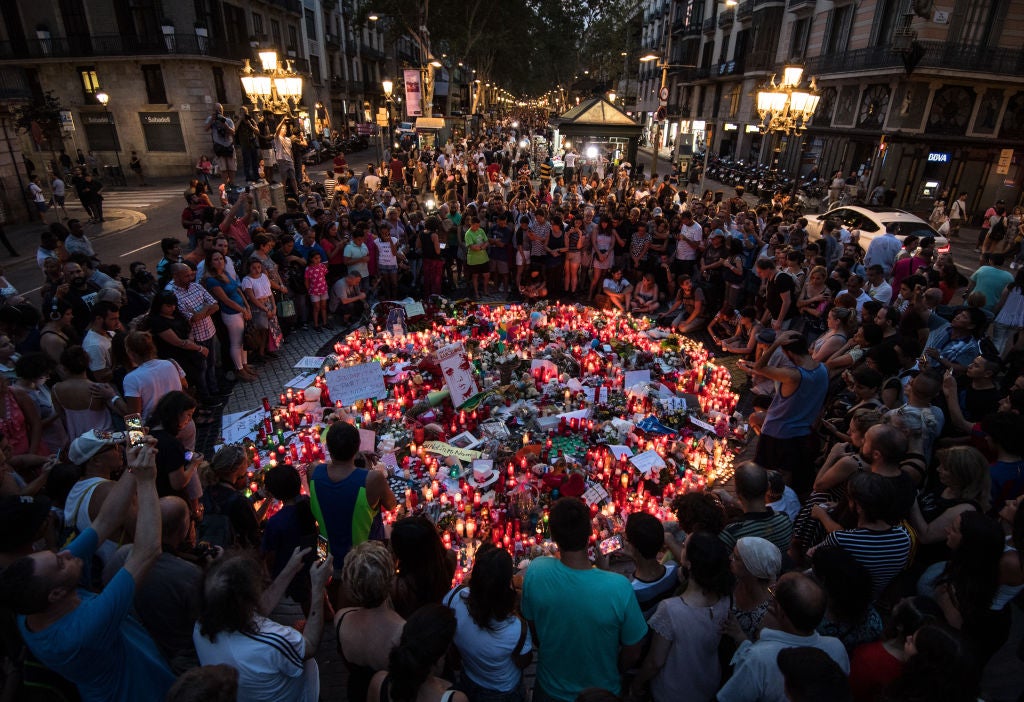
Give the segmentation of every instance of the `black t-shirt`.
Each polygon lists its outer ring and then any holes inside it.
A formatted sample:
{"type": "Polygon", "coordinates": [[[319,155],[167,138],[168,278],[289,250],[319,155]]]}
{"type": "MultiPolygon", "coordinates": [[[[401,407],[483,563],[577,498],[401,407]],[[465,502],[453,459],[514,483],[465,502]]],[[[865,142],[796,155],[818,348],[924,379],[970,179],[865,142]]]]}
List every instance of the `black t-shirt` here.
{"type": "Polygon", "coordinates": [[[779,271],[772,280],[767,284],[765,305],[771,314],[773,319],[777,319],[782,307],[782,293],[790,292],[790,306],[784,319],[790,319],[796,316],[795,281],[793,277],[787,273],[779,271]]]}
{"type": "Polygon", "coordinates": [[[174,346],[163,339],[160,335],[168,329],[172,330],[177,337],[183,341],[189,338],[191,329],[188,321],[184,317],[176,316],[170,320],[160,315],[151,315],[149,319],[150,331],[154,340],[159,358],[171,358],[180,362],[186,357],[187,352],[179,346],[174,346]]]}
{"type": "Polygon", "coordinates": [[[186,492],[175,490],[171,485],[169,477],[171,473],[186,466],[185,447],[181,441],[167,430],[161,428],[152,432],[152,436],[157,439],[157,456],[156,460],[157,468],[156,484],[159,497],[176,496],[187,500],[186,492]]]}

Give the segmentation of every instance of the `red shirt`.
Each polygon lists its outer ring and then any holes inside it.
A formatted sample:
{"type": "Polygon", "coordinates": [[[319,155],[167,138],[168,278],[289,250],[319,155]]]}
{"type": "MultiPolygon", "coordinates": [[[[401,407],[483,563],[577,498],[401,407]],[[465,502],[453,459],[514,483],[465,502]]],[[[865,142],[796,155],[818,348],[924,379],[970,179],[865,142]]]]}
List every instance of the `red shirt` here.
{"type": "Polygon", "coordinates": [[[389,165],[391,173],[390,179],[392,183],[400,183],[404,182],[404,178],[403,173],[404,167],[401,161],[396,157],[391,160],[389,165]]]}
{"type": "Polygon", "coordinates": [[[858,702],[873,702],[880,699],[882,691],[900,677],[905,663],[890,655],[881,641],[860,645],[853,652],[851,656],[849,681],[853,698],[858,702]]]}

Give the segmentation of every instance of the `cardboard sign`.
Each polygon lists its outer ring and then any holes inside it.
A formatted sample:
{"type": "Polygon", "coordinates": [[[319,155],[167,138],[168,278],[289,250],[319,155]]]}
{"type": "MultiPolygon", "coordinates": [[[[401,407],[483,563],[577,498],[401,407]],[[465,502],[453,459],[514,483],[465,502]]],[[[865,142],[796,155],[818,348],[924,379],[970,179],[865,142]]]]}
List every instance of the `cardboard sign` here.
{"type": "Polygon", "coordinates": [[[318,369],[324,364],[325,357],[319,356],[305,356],[293,365],[294,368],[318,369]]]}
{"type": "Polygon", "coordinates": [[[479,393],[479,391],[468,356],[462,342],[447,345],[438,350],[437,355],[438,361],[450,393],[452,402],[455,407],[459,407],[479,393]]]}
{"type": "Polygon", "coordinates": [[[436,441],[428,441],[423,444],[424,449],[428,452],[448,457],[449,456],[468,462],[480,457],[481,452],[452,446],[444,442],[436,441]]]}
{"type": "Polygon", "coordinates": [[[387,394],[384,382],[383,370],[379,362],[370,362],[351,366],[343,367],[325,374],[325,378],[332,402],[341,401],[343,405],[351,405],[360,400],[385,398],[387,394]]]}

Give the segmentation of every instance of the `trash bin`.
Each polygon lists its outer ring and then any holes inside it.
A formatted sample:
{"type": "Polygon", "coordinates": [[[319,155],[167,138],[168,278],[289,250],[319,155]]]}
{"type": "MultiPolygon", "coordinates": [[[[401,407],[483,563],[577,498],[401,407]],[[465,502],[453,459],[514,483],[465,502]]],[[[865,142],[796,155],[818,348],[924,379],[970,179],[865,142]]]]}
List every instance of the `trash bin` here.
{"type": "Polygon", "coordinates": [[[269,186],[270,198],[270,205],[274,206],[280,212],[284,212],[286,208],[285,201],[285,192],[284,185],[280,183],[275,183],[269,186]]]}

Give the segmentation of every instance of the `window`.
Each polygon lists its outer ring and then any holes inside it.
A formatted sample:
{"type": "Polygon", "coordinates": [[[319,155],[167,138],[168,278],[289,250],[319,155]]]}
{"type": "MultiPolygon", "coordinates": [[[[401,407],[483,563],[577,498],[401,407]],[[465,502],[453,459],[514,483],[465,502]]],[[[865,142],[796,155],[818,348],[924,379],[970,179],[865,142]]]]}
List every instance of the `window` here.
{"type": "Polygon", "coordinates": [[[84,66],[78,68],[82,83],[84,97],[86,104],[99,104],[95,97],[96,93],[100,91],[100,85],[96,71],[94,66],[84,66]]]}
{"type": "Polygon", "coordinates": [[[802,18],[795,21],[792,26],[789,58],[804,58],[806,54],[809,32],[811,24],[811,18],[802,18]]]}
{"type": "Polygon", "coordinates": [[[266,34],[263,17],[261,14],[253,13],[252,15],[253,35],[259,39],[265,38],[266,34]]]}
{"type": "Polygon", "coordinates": [[[282,39],[281,26],[279,21],[272,18],[270,22],[271,32],[271,37],[274,48],[280,48],[282,45],[282,39]]]}
{"type": "Polygon", "coordinates": [[[709,68],[713,62],[715,45],[713,40],[704,45],[701,63],[701,67],[705,68],[709,68]]]}
{"type": "Polygon", "coordinates": [[[950,22],[950,41],[957,40],[963,44],[986,46],[995,45],[1000,39],[1001,31],[1010,3],[1003,0],[957,0],[950,22]]]}
{"type": "Polygon", "coordinates": [[[321,84],[321,74],[319,56],[311,55],[309,59],[313,83],[317,85],[321,84]]]}
{"type": "Polygon", "coordinates": [[[850,34],[854,11],[854,4],[835,8],[829,12],[821,54],[828,55],[840,54],[846,51],[850,34]]]}
{"type": "Polygon", "coordinates": [[[224,72],[222,67],[216,66],[212,68],[215,94],[216,93],[216,101],[222,104],[228,102],[226,92],[224,77],[224,72]]]}
{"type": "Polygon", "coordinates": [[[315,41],[317,40],[316,25],[316,20],[314,12],[310,9],[306,8],[304,11],[306,31],[307,38],[315,41]]]}
{"type": "Polygon", "coordinates": [[[288,30],[288,43],[286,48],[290,52],[295,52],[298,56],[299,46],[299,36],[297,27],[293,25],[289,25],[288,30]]]}
{"type": "Polygon", "coordinates": [[[714,87],[714,93],[712,105],[712,118],[718,118],[722,101],[722,83],[717,83],[714,87]]]}
{"type": "Polygon", "coordinates": [[[142,65],[141,68],[145,85],[148,104],[167,104],[167,100],[165,86],[160,65],[142,65]]]}

